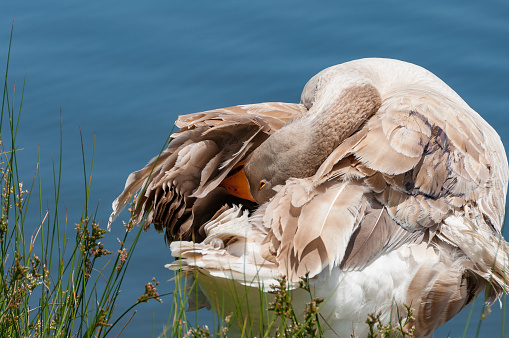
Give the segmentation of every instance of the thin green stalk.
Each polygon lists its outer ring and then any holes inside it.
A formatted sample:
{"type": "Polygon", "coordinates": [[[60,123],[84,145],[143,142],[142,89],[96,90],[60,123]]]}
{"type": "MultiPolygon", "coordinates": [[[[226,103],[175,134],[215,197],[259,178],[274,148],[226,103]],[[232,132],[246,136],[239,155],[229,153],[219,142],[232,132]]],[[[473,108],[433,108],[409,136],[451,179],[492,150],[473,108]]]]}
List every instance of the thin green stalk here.
{"type": "MultiPolygon", "coordinates": [[[[60,149],[57,165],[52,158],[53,180],[53,202],[47,202],[47,208],[44,207],[44,180],[41,169],[41,154],[38,149],[36,170],[29,189],[24,191],[18,166],[17,137],[20,125],[27,75],[25,71],[22,94],[16,110],[16,86],[10,94],[8,88],[8,72],[13,33],[11,29],[11,34],[4,83],[0,121],[0,158],[0,222],[0,272],[0,336],[32,336],[43,337],[58,336],[97,337],[106,335],[105,325],[110,325],[120,290],[140,234],[135,235],[125,261],[119,262],[120,253],[100,267],[95,267],[103,261],[101,257],[110,253],[97,241],[106,235],[95,221],[98,209],[91,215],[89,208],[95,152],[95,134],[91,165],[88,175],[84,143],[82,140],[82,152],[85,184],[83,209],[74,240],[67,238],[68,214],[63,220],[60,214],[63,150],[62,116],[60,119],[60,149]],[[30,211],[29,205],[35,187],[39,188],[39,227],[31,234],[26,234],[25,221],[30,211]],[[107,283],[103,288],[98,278],[105,278],[107,283]],[[3,133],[3,127],[8,127],[7,133],[3,133]],[[42,255],[40,260],[35,254],[42,255]]],[[[126,232],[124,243],[129,239],[126,232]]]]}
{"type": "MultiPolygon", "coordinates": [[[[9,67],[10,61],[11,49],[13,38],[14,24],[14,20],[13,20],[11,28],[11,30],[8,49],[7,56],[7,60],[5,69],[4,86],[4,87],[1,112],[0,125],[0,131],[3,131],[3,121],[4,113],[5,101],[8,100],[8,92],[7,94],[8,85],[7,78],[8,80],[9,67]]],[[[9,106],[7,102],[7,107],[9,106]]]]}

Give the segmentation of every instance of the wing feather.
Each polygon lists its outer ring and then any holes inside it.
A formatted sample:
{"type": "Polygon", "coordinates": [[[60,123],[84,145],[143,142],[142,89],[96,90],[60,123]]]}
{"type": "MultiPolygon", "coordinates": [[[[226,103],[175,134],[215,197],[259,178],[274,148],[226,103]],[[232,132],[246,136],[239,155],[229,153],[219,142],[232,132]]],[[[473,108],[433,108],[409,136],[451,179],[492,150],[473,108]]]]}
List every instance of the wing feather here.
{"type": "MultiPolygon", "coordinates": [[[[294,118],[305,112],[306,108],[300,104],[278,103],[263,103],[250,105],[237,106],[180,116],[175,124],[181,129],[172,135],[167,149],[159,156],[153,159],[142,169],[131,174],[128,178],[124,190],[113,203],[113,211],[110,217],[109,225],[135,194],[140,194],[134,198],[135,207],[133,211],[132,220],[134,224],[144,223],[145,228],[153,223],[157,230],[168,230],[169,238],[190,238],[194,235],[198,235],[193,216],[200,213],[193,208],[197,200],[202,199],[215,190],[234,165],[246,156],[272,133],[294,118]],[[180,225],[185,225],[181,230],[180,225]]],[[[227,203],[226,198],[221,201],[227,203]]]]}
{"type": "Polygon", "coordinates": [[[295,281],[309,271],[311,277],[323,270],[327,265],[331,268],[339,264],[345,252],[349,240],[354,228],[361,217],[362,209],[362,199],[365,188],[360,184],[353,182],[330,182],[309,190],[311,179],[290,179],[268,204],[264,221],[270,230],[266,240],[272,244],[280,272],[289,274],[295,281]]]}

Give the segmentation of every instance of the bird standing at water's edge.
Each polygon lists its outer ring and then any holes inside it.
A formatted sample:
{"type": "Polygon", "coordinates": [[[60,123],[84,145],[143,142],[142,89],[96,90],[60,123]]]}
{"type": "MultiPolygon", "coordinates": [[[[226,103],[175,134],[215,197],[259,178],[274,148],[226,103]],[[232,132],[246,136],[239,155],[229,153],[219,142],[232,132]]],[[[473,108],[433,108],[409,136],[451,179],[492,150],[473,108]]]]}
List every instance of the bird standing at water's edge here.
{"type": "MultiPolygon", "coordinates": [[[[172,135],[168,148],[144,168],[129,175],[124,190],[113,204],[110,224],[138,190],[133,222],[165,231],[174,257],[179,257],[168,267],[190,273],[195,271],[200,289],[208,303],[225,314],[235,311],[235,306],[218,300],[231,299],[232,286],[249,288],[247,299],[259,303],[259,289],[266,293],[280,276],[285,275],[292,289],[307,272],[313,292],[326,300],[320,310],[326,336],[367,336],[366,318],[369,314],[381,312],[383,323],[393,320],[396,313],[404,312],[404,304],[413,306],[415,320],[411,322],[417,337],[432,336],[434,330],[454,316],[484,290],[491,301],[509,290],[509,245],[501,236],[509,172],[505,151],[497,133],[447,85],[429,71],[410,63],[387,59],[360,59],[328,68],[315,75],[304,87],[300,104],[266,103],[238,106],[181,116],[175,124],[181,129],[172,135]]],[[[293,303],[304,304],[310,298],[300,299],[298,290],[294,290],[293,303]]]]}

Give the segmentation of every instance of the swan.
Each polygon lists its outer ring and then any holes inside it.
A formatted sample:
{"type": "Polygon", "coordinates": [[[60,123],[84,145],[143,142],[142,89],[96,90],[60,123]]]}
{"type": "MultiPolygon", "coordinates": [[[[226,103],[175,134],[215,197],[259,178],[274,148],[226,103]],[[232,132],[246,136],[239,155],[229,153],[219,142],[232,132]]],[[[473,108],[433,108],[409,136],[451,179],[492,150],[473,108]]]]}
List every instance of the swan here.
{"type": "Polygon", "coordinates": [[[353,333],[360,337],[368,335],[366,319],[369,314],[381,312],[384,324],[394,319],[395,313],[405,313],[404,305],[411,305],[415,319],[408,324],[415,327],[415,337],[427,337],[466,306],[483,290],[490,301],[509,291],[509,246],[501,234],[504,217],[509,170],[504,147],[496,131],[456,93],[434,74],[417,65],[392,59],[368,58],[348,62],[327,68],[310,79],[303,89],[300,104],[272,102],[237,106],[180,116],[175,125],[181,129],[172,135],[167,149],[128,177],[124,190],[114,202],[110,224],[134,195],[133,223],[165,231],[175,261],[167,266],[197,279],[201,299],[193,308],[208,305],[225,315],[237,310],[232,300],[237,289],[246,288],[243,309],[266,306],[259,295],[268,293],[281,275],[286,277],[296,305],[310,301],[297,286],[300,278],[307,274],[313,294],[325,299],[320,310],[325,336],[347,337],[353,333]]]}

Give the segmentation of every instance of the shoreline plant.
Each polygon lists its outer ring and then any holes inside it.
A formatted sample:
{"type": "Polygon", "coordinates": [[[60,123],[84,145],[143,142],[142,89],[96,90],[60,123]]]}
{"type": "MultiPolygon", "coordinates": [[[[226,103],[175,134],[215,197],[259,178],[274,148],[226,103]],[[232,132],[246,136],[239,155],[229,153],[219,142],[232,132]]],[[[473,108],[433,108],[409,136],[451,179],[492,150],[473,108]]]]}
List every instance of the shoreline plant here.
{"type": "Polygon", "coordinates": [[[103,337],[113,332],[113,328],[122,331],[131,319],[126,316],[132,313],[134,307],[151,299],[160,300],[155,281],[146,285],[145,292],[132,306],[119,315],[121,309],[115,309],[126,272],[142,229],[133,230],[126,225],[126,231],[117,248],[109,252],[100,241],[109,233],[96,222],[97,209],[91,209],[89,199],[94,155],[88,168],[85,159],[85,147],[82,140],[83,170],[84,183],[82,215],[75,221],[68,215],[62,216],[64,208],[60,196],[62,169],[62,119],[60,119],[60,150],[57,162],[53,161],[53,190],[50,194],[54,202],[47,202],[48,206],[44,207],[42,187],[41,165],[40,154],[35,167],[35,175],[29,185],[24,184],[18,168],[17,154],[21,150],[16,141],[25,91],[26,75],[24,79],[20,97],[16,105],[16,85],[9,91],[8,78],[13,32],[12,27],[4,77],[0,122],[0,242],[0,337],[103,337]],[[27,224],[28,214],[35,209],[30,206],[38,198],[40,219],[38,224],[27,224]]]}

